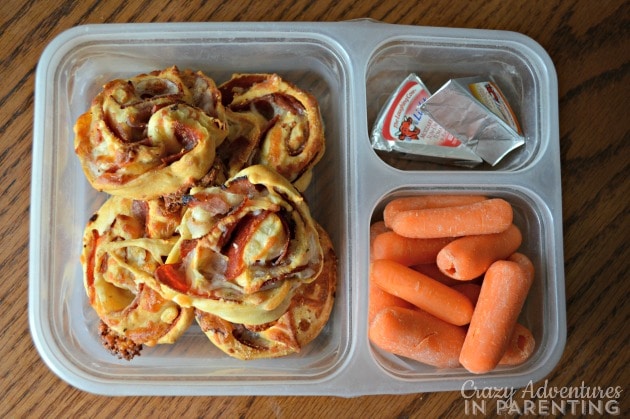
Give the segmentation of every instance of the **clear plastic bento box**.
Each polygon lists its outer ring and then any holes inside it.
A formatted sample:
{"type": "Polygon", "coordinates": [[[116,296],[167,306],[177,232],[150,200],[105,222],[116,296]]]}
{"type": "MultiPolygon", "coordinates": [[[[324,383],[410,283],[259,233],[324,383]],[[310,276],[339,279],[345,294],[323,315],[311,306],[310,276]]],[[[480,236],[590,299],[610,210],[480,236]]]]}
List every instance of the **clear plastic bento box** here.
{"type": "Polygon", "coordinates": [[[556,365],[564,348],[566,329],[565,313],[557,84],[554,66],[542,48],[528,37],[512,32],[391,25],[368,20],[331,23],[190,23],[93,25],[74,27],[55,38],[43,52],[36,73],[30,238],[29,320],[33,341],[46,364],[61,378],[84,391],[110,395],[330,395],[346,397],[374,394],[396,394],[456,390],[472,379],[476,387],[520,387],[545,377],[556,365]],[[220,84],[234,73],[275,72],[317,96],[325,125],[327,149],[305,194],[314,218],[329,231],[339,260],[336,301],[330,320],[321,334],[298,354],[276,359],[242,361],[228,357],[214,347],[194,324],[176,344],[147,348],[131,362],[115,358],[101,347],[96,326],[98,319],[85,298],[80,261],[82,231],[88,219],[106,198],[88,185],[73,148],[73,124],[106,81],[173,66],[202,70],[220,84]],[[532,258],[537,275],[519,320],[530,328],[537,342],[533,356],[521,366],[501,367],[488,374],[474,375],[462,368],[439,369],[382,352],[368,342],[367,324],[370,224],[380,218],[384,205],[396,196],[432,193],[481,193],[504,198],[514,206],[515,222],[523,232],[522,252],[532,258]],[[401,80],[413,71],[434,91],[451,78],[486,75],[500,83],[521,124],[526,143],[494,166],[482,165],[470,168],[407,160],[374,151],[369,135],[380,109],[401,80]]]}

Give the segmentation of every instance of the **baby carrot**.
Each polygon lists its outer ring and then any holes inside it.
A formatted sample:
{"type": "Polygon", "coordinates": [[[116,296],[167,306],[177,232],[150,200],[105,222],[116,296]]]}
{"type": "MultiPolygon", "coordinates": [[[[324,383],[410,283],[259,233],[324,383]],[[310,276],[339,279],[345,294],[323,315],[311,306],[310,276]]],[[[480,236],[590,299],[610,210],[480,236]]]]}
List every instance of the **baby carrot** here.
{"type": "MultiPolygon", "coordinates": [[[[512,334],[506,350],[499,364],[502,365],[518,365],[526,361],[533,354],[535,347],[535,340],[531,331],[521,324],[517,323],[512,334]]],[[[522,253],[516,252],[509,257],[508,260],[518,263],[527,274],[531,282],[533,282],[535,271],[534,265],[528,257],[522,253]]]]}
{"type": "Polygon", "coordinates": [[[451,287],[464,295],[469,298],[474,307],[478,300],[481,288],[481,286],[477,284],[468,282],[460,283],[451,287]]]}
{"type": "Polygon", "coordinates": [[[383,309],[389,307],[400,307],[412,309],[416,306],[383,290],[370,279],[369,288],[368,313],[368,321],[371,323],[377,313],[383,309]]]}
{"type": "Polygon", "coordinates": [[[506,350],[499,363],[499,365],[518,365],[526,361],[533,354],[535,347],[535,340],[531,331],[519,323],[518,322],[515,326],[507,346],[506,350]]]}
{"type": "Polygon", "coordinates": [[[380,234],[391,230],[385,225],[384,221],[380,220],[382,221],[377,221],[371,224],[370,227],[370,242],[373,242],[374,238],[380,234]]]}
{"type": "Polygon", "coordinates": [[[392,231],[385,225],[384,221],[380,220],[375,222],[370,225],[370,231],[369,229],[370,235],[370,261],[374,258],[373,248],[373,244],[376,237],[380,234],[385,232],[392,231]]]}
{"type": "Polygon", "coordinates": [[[461,281],[451,278],[442,273],[437,266],[434,260],[433,263],[421,264],[411,266],[411,268],[445,285],[450,286],[457,284],[461,284],[461,281]]]}
{"type": "Polygon", "coordinates": [[[513,211],[511,205],[503,199],[495,198],[458,206],[400,211],[387,225],[398,234],[408,237],[419,238],[456,237],[470,235],[490,234],[502,232],[511,225],[513,220],[513,211]]]}
{"type": "Polygon", "coordinates": [[[521,231],[512,223],[505,231],[493,234],[474,235],[462,237],[454,240],[444,247],[438,254],[436,260],[437,265],[444,274],[458,280],[470,280],[478,277],[484,273],[493,262],[507,258],[517,250],[521,244],[522,240],[521,231]]]}
{"type": "Polygon", "coordinates": [[[369,338],[373,344],[388,352],[440,368],[454,368],[459,366],[458,357],[465,338],[465,332],[463,328],[443,321],[421,310],[413,310],[397,307],[389,307],[378,312],[368,330],[369,338]]]}
{"type": "Polygon", "coordinates": [[[533,264],[529,258],[521,252],[516,252],[509,256],[508,260],[518,263],[526,272],[530,276],[532,281],[534,277],[535,273],[535,269],[533,264]]]}
{"type": "Polygon", "coordinates": [[[453,239],[451,238],[417,239],[404,237],[392,231],[390,231],[377,235],[372,244],[372,259],[387,259],[395,261],[407,266],[430,263],[435,261],[439,251],[453,239]]]}
{"type": "Polygon", "coordinates": [[[383,290],[407,301],[435,316],[454,325],[464,325],[469,323],[473,312],[473,305],[467,297],[453,289],[421,273],[394,261],[383,259],[372,261],[371,266],[371,276],[376,285],[380,286],[383,290]]]}
{"type": "Polygon", "coordinates": [[[424,209],[431,208],[440,208],[465,205],[485,200],[486,196],[474,195],[420,195],[416,196],[411,196],[396,198],[389,202],[385,207],[383,211],[384,224],[389,225],[392,219],[399,213],[403,211],[424,209]]]}
{"type": "Polygon", "coordinates": [[[497,366],[505,352],[519,315],[532,283],[532,277],[516,262],[501,260],[492,264],[486,272],[479,297],[469,326],[459,359],[461,364],[470,372],[478,374],[490,371],[497,366]]]}

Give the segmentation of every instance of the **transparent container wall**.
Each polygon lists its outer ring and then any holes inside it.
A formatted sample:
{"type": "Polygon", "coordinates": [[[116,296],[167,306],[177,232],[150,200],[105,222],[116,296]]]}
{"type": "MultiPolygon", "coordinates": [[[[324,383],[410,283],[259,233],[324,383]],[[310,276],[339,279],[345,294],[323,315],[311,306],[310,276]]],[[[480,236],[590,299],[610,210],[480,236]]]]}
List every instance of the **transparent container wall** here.
{"type": "Polygon", "coordinates": [[[343,93],[348,83],[340,58],[334,50],[315,39],[237,39],[202,39],[160,43],[143,41],[119,43],[97,42],[76,45],[61,61],[52,83],[58,94],[57,130],[54,139],[58,152],[49,157],[55,162],[51,182],[54,212],[51,221],[51,257],[54,262],[50,280],[55,284],[53,300],[63,304],[50,306],[51,326],[56,343],[67,358],[85,374],[103,379],[151,381],[185,377],[192,380],[203,377],[256,380],[261,378],[286,381],[319,379],[334,372],[347,353],[350,339],[348,272],[348,247],[345,229],[348,204],[345,189],[347,166],[347,97],[343,93]],[[317,339],[296,355],[277,360],[249,361],[245,369],[243,362],[229,357],[213,346],[195,323],[176,344],[143,349],[141,355],[131,362],[118,360],[103,349],[98,334],[99,319],[87,301],[81,280],[82,274],[79,259],[83,229],[88,219],[106,199],[105,195],[94,191],[86,181],[74,152],[72,126],[80,114],[88,110],[91,100],[107,81],[164,68],[174,64],[181,68],[202,70],[219,84],[229,79],[233,73],[274,72],[315,95],[320,105],[327,138],[327,152],[315,169],[306,197],[313,216],[330,234],[339,258],[339,277],[335,308],[329,322],[317,339]]]}
{"type": "MultiPolygon", "coordinates": [[[[475,76],[488,77],[496,82],[506,97],[520,123],[527,143],[512,152],[496,165],[480,164],[473,170],[506,171],[520,169],[530,163],[537,152],[541,142],[539,113],[540,101],[535,75],[532,71],[532,65],[521,52],[512,49],[506,45],[498,46],[478,42],[434,43],[412,38],[403,38],[385,41],[369,59],[366,84],[368,131],[371,132],[379,112],[402,81],[411,73],[417,74],[432,94],[451,79],[475,76]]],[[[403,159],[391,153],[378,152],[379,156],[391,166],[404,170],[470,170],[449,165],[403,159]]]]}

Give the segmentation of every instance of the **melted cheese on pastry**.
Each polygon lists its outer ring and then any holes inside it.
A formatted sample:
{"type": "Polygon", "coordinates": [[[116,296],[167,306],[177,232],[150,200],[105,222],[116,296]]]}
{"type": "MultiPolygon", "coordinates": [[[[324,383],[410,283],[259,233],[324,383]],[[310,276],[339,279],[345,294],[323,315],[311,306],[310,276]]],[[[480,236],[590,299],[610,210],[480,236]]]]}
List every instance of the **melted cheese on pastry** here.
{"type": "Polygon", "coordinates": [[[301,191],[305,190],[310,180],[310,171],[321,159],[325,151],[325,143],[324,128],[318,103],[315,97],[291,83],[284,80],[277,74],[234,74],[231,79],[219,86],[229,118],[243,120],[248,128],[245,132],[229,132],[227,143],[231,153],[236,153],[240,158],[230,160],[227,164],[233,172],[249,165],[262,164],[272,168],[291,182],[301,191]]]}
{"type": "Polygon", "coordinates": [[[193,189],[179,229],[180,239],[169,254],[166,265],[158,269],[153,287],[165,297],[238,323],[259,324],[275,320],[285,312],[295,291],[301,284],[312,281],[322,269],[323,255],[317,230],[303,197],[286,179],[265,166],[258,165],[245,168],[221,187],[193,189]]]}
{"type": "Polygon", "coordinates": [[[276,320],[265,324],[257,325],[233,323],[219,316],[197,309],[195,313],[197,322],[210,341],[227,354],[236,358],[246,360],[265,358],[273,358],[299,352],[319,335],[329,319],[334,303],[337,279],[337,262],[331,241],[326,232],[318,225],[320,242],[324,252],[324,267],[318,276],[312,282],[301,284],[296,290],[286,311],[276,320]]]}
{"type": "Polygon", "coordinates": [[[175,221],[163,224],[167,216],[158,207],[158,202],[139,202],[120,197],[110,197],[92,217],[85,227],[81,259],[84,275],[84,285],[90,304],[104,323],[113,331],[132,340],[136,343],[151,346],[161,343],[172,343],[188,328],[194,316],[191,309],[181,307],[174,302],[164,298],[146,284],[147,280],[151,281],[155,270],[160,266],[178,239],[165,233],[173,232],[172,226],[181,218],[181,214],[170,214],[175,221]]]}
{"type": "Polygon", "coordinates": [[[220,93],[212,80],[199,73],[180,72],[175,66],[162,71],[139,75],[126,80],[120,79],[109,81],[95,98],[89,111],[79,117],[75,124],[75,150],[88,180],[95,189],[113,194],[141,200],[148,200],[172,193],[202,178],[212,166],[217,148],[227,136],[225,111],[220,101],[220,93]]]}

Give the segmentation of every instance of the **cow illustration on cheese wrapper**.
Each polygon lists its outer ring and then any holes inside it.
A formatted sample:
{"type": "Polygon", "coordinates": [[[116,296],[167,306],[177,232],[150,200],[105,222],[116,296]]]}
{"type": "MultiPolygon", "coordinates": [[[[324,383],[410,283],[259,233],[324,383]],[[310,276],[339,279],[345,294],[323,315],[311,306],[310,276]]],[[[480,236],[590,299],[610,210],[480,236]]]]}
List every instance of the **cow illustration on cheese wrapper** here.
{"type": "Polygon", "coordinates": [[[483,161],[473,152],[463,145],[461,141],[442,127],[422,110],[422,105],[432,95],[419,77],[412,73],[404,80],[390,97],[381,110],[374,125],[371,135],[372,146],[376,150],[395,153],[402,157],[415,160],[427,160],[452,163],[468,166],[479,164],[483,161]]]}

